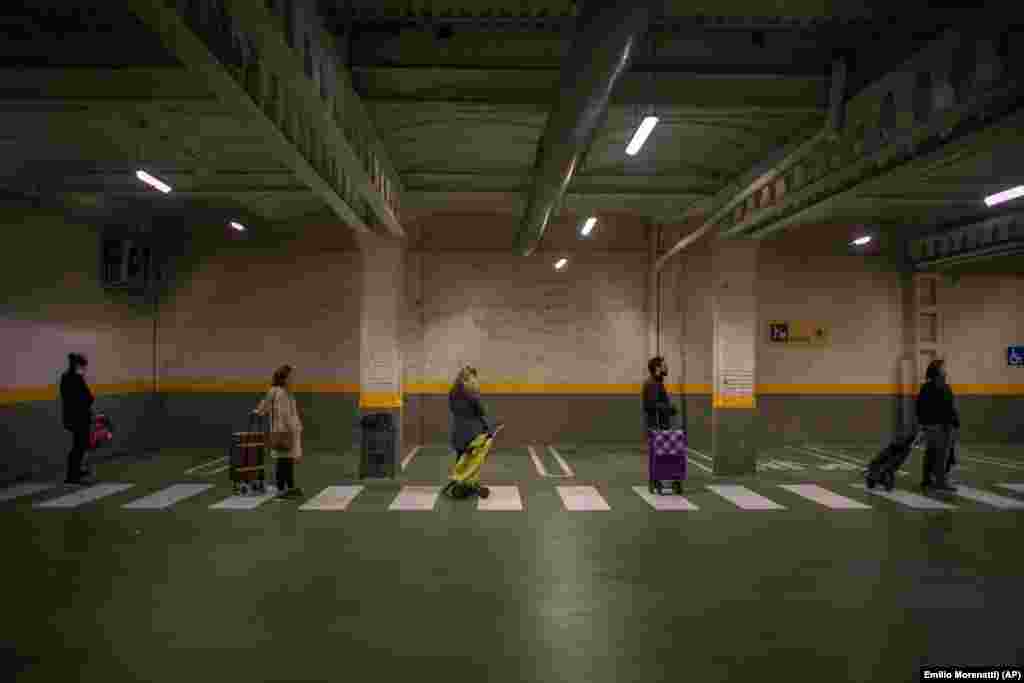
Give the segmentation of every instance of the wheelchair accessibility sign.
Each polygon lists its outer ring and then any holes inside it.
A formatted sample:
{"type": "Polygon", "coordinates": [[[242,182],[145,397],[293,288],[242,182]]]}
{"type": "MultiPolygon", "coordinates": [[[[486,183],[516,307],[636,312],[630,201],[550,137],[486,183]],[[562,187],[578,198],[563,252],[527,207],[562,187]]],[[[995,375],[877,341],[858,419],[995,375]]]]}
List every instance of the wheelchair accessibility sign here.
{"type": "Polygon", "coordinates": [[[1024,367],[1024,346],[1012,346],[1008,348],[1007,357],[1008,367],[1024,367]]]}

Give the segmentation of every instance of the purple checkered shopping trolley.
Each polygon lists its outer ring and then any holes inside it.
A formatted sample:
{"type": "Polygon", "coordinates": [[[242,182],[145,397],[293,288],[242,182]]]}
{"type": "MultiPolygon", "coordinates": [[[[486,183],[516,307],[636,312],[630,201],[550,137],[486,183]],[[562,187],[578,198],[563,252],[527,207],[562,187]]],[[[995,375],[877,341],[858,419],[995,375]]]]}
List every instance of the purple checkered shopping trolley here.
{"type": "Polygon", "coordinates": [[[687,477],[687,443],[685,430],[648,430],[649,471],[649,489],[651,493],[661,494],[664,483],[672,482],[673,492],[682,494],[682,483],[687,477]]]}

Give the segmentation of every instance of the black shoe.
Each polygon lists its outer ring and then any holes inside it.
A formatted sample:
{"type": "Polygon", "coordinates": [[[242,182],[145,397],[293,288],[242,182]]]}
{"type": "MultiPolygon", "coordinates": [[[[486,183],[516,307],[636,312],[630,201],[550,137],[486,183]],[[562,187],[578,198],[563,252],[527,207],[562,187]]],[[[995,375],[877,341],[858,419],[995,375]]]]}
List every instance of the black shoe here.
{"type": "Polygon", "coordinates": [[[490,492],[488,487],[484,486],[480,486],[478,492],[480,497],[485,499],[488,498],[490,492]]]}

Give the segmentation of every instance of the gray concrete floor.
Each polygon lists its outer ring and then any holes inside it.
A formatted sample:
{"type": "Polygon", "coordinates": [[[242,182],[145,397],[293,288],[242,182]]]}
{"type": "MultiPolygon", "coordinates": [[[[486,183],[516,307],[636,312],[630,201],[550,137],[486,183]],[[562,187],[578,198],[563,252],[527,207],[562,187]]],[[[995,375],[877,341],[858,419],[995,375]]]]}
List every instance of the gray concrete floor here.
{"type": "MultiPolygon", "coordinates": [[[[250,511],[210,510],[209,506],[230,495],[225,472],[204,480],[183,470],[223,454],[213,451],[167,451],[151,462],[117,461],[99,466],[101,481],[134,483],[129,490],[71,509],[39,509],[32,505],[61,495],[58,489],[0,502],[5,535],[5,585],[10,589],[0,625],[0,672],[19,681],[146,681],[215,680],[306,681],[414,678],[418,680],[555,681],[758,680],[916,681],[921,664],[1024,664],[1019,618],[1023,606],[1020,513],[957,497],[954,510],[921,511],[857,490],[856,464],[873,455],[873,446],[804,444],[763,452],[759,476],[719,482],[695,465],[684,495],[701,509],[688,512],[656,511],[630,488],[646,482],[643,450],[618,446],[554,446],[577,476],[564,479],[542,478],[525,449],[495,449],[483,476],[485,483],[517,485],[525,508],[518,512],[479,512],[474,501],[439,500],[431,512],[386,510],[402,485],[442,484],[452,457],[441,447],[421,448],[397,482],[370,483],[345,512],[298,511],[299,502],[269,501],[250,511]],[[217,486],[163,510],[130,510],[122,505],[172,484],[193,481],[217,486]],[[781,510],[742,510],[704,487],[713,483],[740,483],[786,507],[781,510]],[[779,484],[812,483],[871,506],[869,510],[833,510],[779,488],[779,484]],[[566,512],[555,486],[593,485],[612,509],[598,512],[566,512]]],[[[966,444],[957,480],[1020,502],[1024,496],[996,486],[1004,482],[1024,482],[1024,447],[966,444]]],[[[312,452],[296,472],[307,498],[350,477],[348,459],[312,452]]],[[[916,455],[898,486],[911,491],[920,474],[916,455]]],[[[548,472],[562,472],[554,457],[541,446],[534,448],[548,472]]]]}

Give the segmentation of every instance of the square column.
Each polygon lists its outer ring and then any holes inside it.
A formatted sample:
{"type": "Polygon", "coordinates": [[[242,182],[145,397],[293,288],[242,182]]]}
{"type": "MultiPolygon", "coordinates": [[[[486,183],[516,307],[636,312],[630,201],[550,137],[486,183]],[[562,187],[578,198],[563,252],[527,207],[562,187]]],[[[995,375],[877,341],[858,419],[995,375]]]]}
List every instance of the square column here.
{"type": "Polygon", "coordinates": [[[386,413],[392,415],[396,434],[393,452],[389,458],[389,463],[393,462],[395,476],[399,473],[400,454],[402,450],[402,412],[403,398],[400,329],[404,290],[404,267],[405,245],[401,240],[372,234],[359,234],[358,239],[362,257],[362,288],[360,326],[360,386],[359,409],[360,417],[372,413],[386,413]]]}
{"type": "Polygon", "coordinates": [[[756,473],[756,447],[761,433],[755,398],[755,381],[758,314],[756,290],[758,241],[718,241],[711,247],[714,277],[713,316],[712,449],[714,460],[714,475],[736,476],[756,473]]]}

